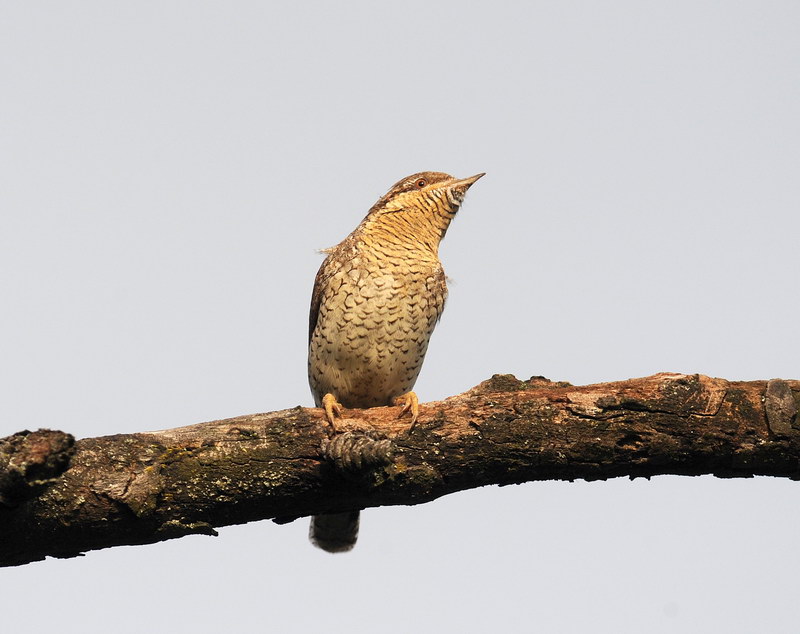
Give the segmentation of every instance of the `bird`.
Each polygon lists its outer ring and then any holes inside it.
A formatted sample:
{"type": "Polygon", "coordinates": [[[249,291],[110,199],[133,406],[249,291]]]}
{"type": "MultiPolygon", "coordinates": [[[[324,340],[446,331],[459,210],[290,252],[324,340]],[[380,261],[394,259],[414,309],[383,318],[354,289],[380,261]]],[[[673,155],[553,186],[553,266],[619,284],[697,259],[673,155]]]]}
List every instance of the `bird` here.
{"type": "MultiPolygon", "coordinates": [[[[365,408],[401,404],[400,417],[410,412],[412,428],[419,416],[419,401],[412,389],[419,374],[432,333],[442,314],[448,294],[445,274],[438,256],[439,245],[463,201],[467,191],[484,173],[460,180],[443,172],[426,171],[399,180],[370,209],[359,225],[335,247],[323,250],[327,255],[316,276],[312,294],[309,323],[308,378],[316,406],[322,407],[333,434],[340,433],[336,420],[343,408],[365,408]]],[[[312,516],[309,535],[313,544],[330,553],[350,551],[356,543],[359,526],[359,510],[312,516]]]]}

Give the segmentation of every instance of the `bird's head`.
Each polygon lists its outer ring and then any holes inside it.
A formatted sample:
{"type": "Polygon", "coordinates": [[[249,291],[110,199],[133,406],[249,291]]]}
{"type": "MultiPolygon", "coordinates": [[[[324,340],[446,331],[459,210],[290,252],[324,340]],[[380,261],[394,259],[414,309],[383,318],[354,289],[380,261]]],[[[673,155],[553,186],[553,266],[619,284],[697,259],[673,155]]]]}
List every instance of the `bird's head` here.
{"type": "Polygon", "coordinates": [[[397,182],[371,209],[365,221],[376,225],[391,226],[395,234],[407,239],[419,239],[428,244],[435,241],[430,247],[436,247],[444,235],[451,221],[458,211],[469,187],[485,174],[481,173],[464,179],[458,179],[448,174],[439,172],[420,172],[407,177],[397,182]]]}

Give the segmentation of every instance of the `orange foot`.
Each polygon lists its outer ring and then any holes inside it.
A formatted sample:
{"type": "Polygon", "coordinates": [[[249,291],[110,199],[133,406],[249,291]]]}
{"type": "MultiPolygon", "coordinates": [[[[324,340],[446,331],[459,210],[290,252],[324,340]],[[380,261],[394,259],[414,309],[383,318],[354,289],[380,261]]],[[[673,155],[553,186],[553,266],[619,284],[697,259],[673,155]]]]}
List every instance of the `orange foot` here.
{"type": "Polygon", "coordinates": [[[417,421],[419,413],[419,401],[417,395],[412,391],[396,398],[396,404],[402,404],[402,408],[397,418],[401,417],[409,411],[411,412],[411,423],[409,431],[413,429],[417,421]]]}
{"type": "Polygon", "coordinates": [[[322,400],[322,405],[325,411],[327,420],[330,424],[335,434],[339,431],[336,426],[335,421],[335,417],[337,416],[341,417],[342,411],[342,406],[336,399],[334,395],[330,393],[326,393],[322,400]]]}

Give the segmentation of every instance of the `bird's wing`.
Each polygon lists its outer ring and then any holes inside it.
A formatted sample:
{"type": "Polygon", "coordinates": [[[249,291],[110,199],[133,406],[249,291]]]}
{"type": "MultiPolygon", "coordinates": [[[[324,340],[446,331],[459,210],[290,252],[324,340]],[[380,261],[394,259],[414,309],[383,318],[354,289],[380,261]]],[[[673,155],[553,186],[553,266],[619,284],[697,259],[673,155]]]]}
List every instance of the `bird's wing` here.
{"type": "Polygon", "coordinates": [[[311,303],[309,317],[309,342],[316,326],[319,316],[319,311],[326,277],[324,273],[327,257],[318,271],[316,276],[312,293],[311,303]]]}
{"type": "Polygon", "coordinates": [[[324,294],[329,285],[331,277],[342,267],[342,260],[339,256],[340,252],[336,247],[322,251],[328,254],[317,273],[313,289],[309,317],[309,342],[318,321],[320,308],[324,294]]]}
{"type": "Polygon", "coordinates": [[[436,313],[436,317],[435,321],[438,322],[442,315],[446,302],[448,294],[447,283],[447,278],[440,264],[430,280],[428,286],[428,291],[429,295],[433,300],[432,304],[436,313]]]}

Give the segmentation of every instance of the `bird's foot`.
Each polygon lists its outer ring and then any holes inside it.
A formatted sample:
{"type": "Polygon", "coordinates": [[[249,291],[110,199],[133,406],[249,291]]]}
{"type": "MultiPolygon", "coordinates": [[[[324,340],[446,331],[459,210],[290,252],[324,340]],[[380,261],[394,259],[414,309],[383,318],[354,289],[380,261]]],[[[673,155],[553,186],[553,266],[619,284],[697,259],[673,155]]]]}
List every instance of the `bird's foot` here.
{"type": "Polygon", "coordinates": [[[327,420],[331,426],[334,433],[339,433],[335,421],[335,417],[341,417],[342,411],[342,405],[337,401],[335,396],[330,393],[326,393],[322,400],[322,405],[325,411],[327,420]]]}
{"type": "Polygon", "coordinates": [[[396,401],[397,405],[402,404],[402,409],[398,415],[398,419],[410,411],[411,413],[411,424],[409,429],[409,433],[413,429],[417,421],[419,413],[419,401],[415,392],[411,391],[401,396],[397,397],[396,401]]]}

